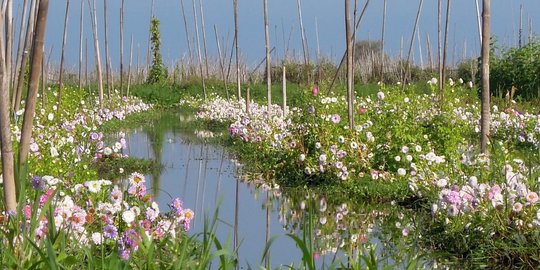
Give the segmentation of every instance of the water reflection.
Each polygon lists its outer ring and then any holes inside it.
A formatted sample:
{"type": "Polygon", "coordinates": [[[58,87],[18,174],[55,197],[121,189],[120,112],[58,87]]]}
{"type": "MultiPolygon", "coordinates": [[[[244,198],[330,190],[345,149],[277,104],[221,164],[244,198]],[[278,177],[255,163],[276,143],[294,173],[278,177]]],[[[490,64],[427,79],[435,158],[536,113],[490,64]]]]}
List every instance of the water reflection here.
{"type": "Polygon", "coordinates": [[[193,119],[187,116],[165,115],[151,124],[127,133],[129,154],[136,157],[154,159],[164,165],[164,170],[147,176],[149,187],[160,207],[165,208],[173,197],[180,196],[186,206],[195,210],[196,216],[192,223],[192,233],[202,232],[205,215],[211,216],[219,206],[219,211],[217,235],[222,244],[229,242],[232,249],[237,250],[239,259],[240,269],[257,269],[259,265],[275,267],[282,265],[293,265],[297,268],[302,258],[302,253],[293,240],[285,235],[290,232],[295,234],[313,249],[312,256],[319,270],[331,266],[347,266],[359,251],[365,252],[368,245],[375,245],[377,255],[388,258],[379,265],[396,264],[403,256],[403,250],[412,254],[416,251],[410,248],[407,238],[414,233],[414,225],[404,214],[396,215],[396,209],[386,209],[379,206],[362,206],[354,205],[343,198],[328,199],[323,196],[308,193],[304,190],[289,191],[284,195],[278,186],[267,182],[263,175],[248,173],[232,156],[219,146],[206,143],[206,139],[219,136],[209,131],[193,131],[190,123],[193,119]],[[269,241],[273,241],[267,257],[263,259],[264,248],[269,241]],[[346,259],[345,254],[349,254],[352,258],[346,259]],[[279,238],[271,240],[274,235],[279,238]]]}

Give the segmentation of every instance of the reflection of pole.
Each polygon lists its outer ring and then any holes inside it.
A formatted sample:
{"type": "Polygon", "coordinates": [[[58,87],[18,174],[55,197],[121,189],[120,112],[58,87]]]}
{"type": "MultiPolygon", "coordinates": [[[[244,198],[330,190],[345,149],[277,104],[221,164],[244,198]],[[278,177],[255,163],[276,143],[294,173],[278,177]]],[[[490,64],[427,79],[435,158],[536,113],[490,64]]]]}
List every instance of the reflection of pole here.
{"type": "Polygon", "coordinates": [[[188,178],[189,166],[191,158],[191,143],[188,144],[188,149],[186,165],[185,170],[184,185],[182,193],[182,198],[185,198],[185,194],[187,187],[188,178]]]}
{"type": "Polygon", "coordinates": [[[222,175],[222,170],[223,166],[224,156],[225,152],[223,148],[222,147],[221,157],[220,166],[218,172],[218,177],[216,190],[215,195],[215,202],[217,202],[218,195],[220,191],[220,187],[222,175]]]}
{"type": "MultiPolygon", "coordinates": [[[[238,220],[239,200],[239,181],[240,180],[236,179],[236,183],[235,200],[235,207],[234,226],[234,249],[236,253],[236,257],[238,258],[238,220]]],[[[239,269],[237,264],[236,269],[239,269]]]]}
{"type": "Polygon", "coordinates": [[[204,207],[206,190],[207,177],[207,173],[208,157],[208,145],[205,145],[206,151],[205,150],[204,163],[204,175],[202,181],[203,179],[203,184],[202,199],[202,203],[201,207],[202,211],[206,211],[204,207]]]}
{"type": "MultiPolygon", "coordinates": [[[[271,206],[269,191],[267,191],[266,210],[266,240],[265,242],[267,246],[270,238],[270,204],[271,206]]],[[[270,269],[270,252],[269,249],[265,255],[265,261],[266,269],[270,269]]]]}
{"type": "MultiPolygon", "coordinates": [[[[202,159],[203,145],[201,145],[200,154],[199,164],[198,177],[197,186],[196,199],[196,203],[195,212],[199,212],[199,206],[198,208],[199,202],[199,194],[201,178],[202,163],[202,159]]],[[[193,227],[195,227],[195,223],[194,222],[193,227]]]]}

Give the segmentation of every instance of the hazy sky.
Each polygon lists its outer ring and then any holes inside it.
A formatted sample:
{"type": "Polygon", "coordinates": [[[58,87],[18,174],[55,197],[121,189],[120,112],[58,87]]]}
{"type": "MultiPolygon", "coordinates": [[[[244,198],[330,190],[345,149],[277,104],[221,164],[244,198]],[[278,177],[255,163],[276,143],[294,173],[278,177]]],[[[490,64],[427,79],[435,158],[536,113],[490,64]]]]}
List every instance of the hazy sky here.
{"type": "MultiPolygon", "coordinates": [[[[318,24],[321,54],[334,59],[339,58],[345,48],[344,35],[344,2],[336,0],[302,0],[302,13],[311,57],[315,60],[316,50],[316,25],[318,24]]],[[[520,5],[523,5],[523,37],[527,37],[529,30],[529,17],[532,22],[532,30],[540,30],[540,0],[492,0],[492,33],[496,35],[500,45],[512,46],[516,45],[519,26],[520,5]]],[[[464,56],[476,56],[479,52],[479,42],[475,0],[453,0],[452,4],[449,37],[449,62],[458,61],[464,56]]],[[[295,53],[299,59],[301,54],[301,46],[297,4],[296,0],[268,0],[269,10],[271,45],[277,47],[273,55],[274,60],[283,58],[285,48],[289,47],[289,54],[295,53]]],[[[180,0],[155,0],[155,14],[161,20],[162,52],[165,64],[169,65],[188,54],[188,50],[180,4],[180,0]]],[[[239,0],[239,41],[242,55],[250,66],[255,66],[264,56],[263,0],[239,0]]],[[[393,56],[399,56],[401,39],[403,38],[405,48],[408,48],[416,14],[420,0],[388,0],[385,45],[387,53],[393,56]]],[[[208,50],[211,56],[218,56],[214,32],[214,24],[218,29],[222,45],[230,50],[233,36],[233,23],[232,0],[203,0],[208,50]]],[[[141,62],[145,62],[151,6],[151,0],[126,0],[125,31],[125,51],[126,65],[129,54],[129,41],[132,34],[135,40],[135,58],[139,49],[141,62]]],[[[436,49],[437,39],[437,0],[425,0],[419,24],[420,44],[416,36],[414,49],[415,61],[420,63],[420,45],[423,52],[423,61],[427,63],[427,37],[430,37],[432,47],[436,49]]],[[[52,0],[50,4],[46,45],[47,50],[53,48],[52,61],[59,62],[65,6],[66,0],[52,0]]],[[[365,17],[358,34],[358,39],[380,39],[383,9],[383,0],[371,0],[365,17]]],[[[80,0],[71,0],[68,28],[68,42],[66,52],[69,67],[75,67],[78,62],[80,0]]],[[[108,0],[109,30],[111,56],[116,67],[119,60],[119,14],[121,0],[108,0]]],[[[186,9],[190,38],[195,41],[195,32],[193,22],[193,0],[183,0],[186,9]]],[[[93,47],[87,1],[85,1],[85,35],[88,39],[89,51],[93,54],[93,47]]],[[[98,0],[98,27],[103,28],[102,0],[98,0]]],[[[100,45],[104,46],[103,31],[100,30],[100,45]]],[[[359,11],[366,0],[358,0],[359,11]]],[[[15,4],[14,11],[19,11],[19,4],[15,4]]],[[[200,20],[199,9],[196,13],[200,20]]]]}

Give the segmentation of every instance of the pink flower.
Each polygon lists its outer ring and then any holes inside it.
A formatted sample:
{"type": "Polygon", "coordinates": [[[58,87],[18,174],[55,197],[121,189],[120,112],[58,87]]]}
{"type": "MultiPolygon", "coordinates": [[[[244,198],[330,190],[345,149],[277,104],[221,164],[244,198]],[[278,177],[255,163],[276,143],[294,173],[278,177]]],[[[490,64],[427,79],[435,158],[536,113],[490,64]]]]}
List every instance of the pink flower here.
{"type": "Polygon", "coordinates": [[[339,123],[341,119],[340,115],[338,114],[333,114],[331,118],[331,121],[335,124],[339,123]]]}
{"type": "Polygon", "coordinates": [[[315,86],[312,90],[313,95],[316,96],[318,93],[318,88],[316,87],[315,86]]]}
{"type": "Polygon", "coordinates": [[[360,114],[363,114],[368,110],[364,107],[360,107],[358,111],[360,114]]]}
{"type": "Polygon", "coordinates": [[[539,198],[537,193],[535,192],[530,191],[529,193],[528,191],[526,198],[528,203],[532,204],[536,204],[538,202],[539,198]]]}

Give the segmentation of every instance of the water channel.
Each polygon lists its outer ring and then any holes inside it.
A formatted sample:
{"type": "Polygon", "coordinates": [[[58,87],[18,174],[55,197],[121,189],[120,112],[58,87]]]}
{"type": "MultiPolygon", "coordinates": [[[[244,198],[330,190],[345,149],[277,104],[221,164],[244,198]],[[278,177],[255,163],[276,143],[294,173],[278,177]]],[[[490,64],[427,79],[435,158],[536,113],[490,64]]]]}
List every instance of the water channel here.
{"type": "MultiPolygon", "coordinates": [[[[302,252],[291,238],[285,235],[290,232],[295,233],[302,239],[302,229],[307,216],[311,218],[317,268],[321,269],[328,265],[344,259],[343,252],[335,252],[338,246],[374,243],[378,256],[386,257],[388,253],[396,252],[397,244],[384,241],[390,237],[375,221],[384,219],[395,225],[404,234],[413,229],[404,216],[390,216],[386,211],[373,207],[366,209],[354,209],[345,202],[336,205],[328,203],[325,198],[305,194],[285,195],[278,189],[270,187],[256,176],[245,176],[243,168],[226,149],[218,145],[209,143],[204,138],[216,135],[208,131],[194,131],[190,123],[195,120],[192,116],[173,114],[167,114],[152,124],[125,132],[128,143],[127,152],[130,156],[157,160],[165,167],[161,172],[147,175],[147,184],[162,209],[168,209],[168,203],[175,197],[180,197],[184,202],[184,206],[195,211],[196,217],[191,226],[190,235],[202,232],[205,218],[211,218],[219,208],[217,236],[223,245],[228,241],[233,247],[235,232],[235,218],[238,218],[238,227],[236,231],[239,245],[238,254],[240,269],[259,269],[265,246],[270,237],[276,237],[270,248],[271,268],[289,265],[299,266],[302,258],[302,252]],[[307,211],[313,215],[306,215],[307,211]]],[[[388,255],[388,259],[379,261],[380,265],[396,263],[392,257],[388,255]]]]}

